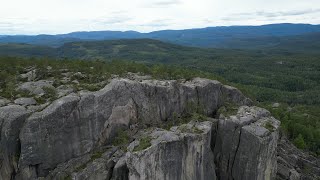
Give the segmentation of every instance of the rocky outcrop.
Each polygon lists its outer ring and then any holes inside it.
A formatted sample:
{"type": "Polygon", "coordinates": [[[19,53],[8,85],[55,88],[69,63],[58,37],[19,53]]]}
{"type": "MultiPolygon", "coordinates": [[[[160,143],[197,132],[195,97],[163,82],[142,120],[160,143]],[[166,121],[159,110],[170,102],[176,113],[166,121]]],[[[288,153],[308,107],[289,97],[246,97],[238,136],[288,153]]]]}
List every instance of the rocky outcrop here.
{"type": "Polygon", "coordinates": [[[20,162],[21,168],[32,166],[36,167],[39,176],[44,176],[58,164],[70,159],[80,156],[91,151],[97,146],[108,142],[113,137],[118,128],[128,128],[129,125],[137,122],[149,125],[158,124],[169,119],[173,113],[182,114],[190,106],[203,106],[203,112],[207,115],[212,116],[225,101],[232,101],[237,100],[233,103],[244,104],[250,102],[247,98],[242,95],[237,89],[231,89],[216,81],[197,79],[183,83],[179,83],[176,81],[165,81],[147,80],[140,82],[133,81],[125,79],[115,79],[103,89],[95,93],[71,94],[56,101],[41,112],[37,112],[27,119],[20,135],[21,143],[21,153],[20,162]]]}
{"type": "Polygon", "coordinates": [[[217,135],[214,151],[216,164],[219,170],[217,173],[220,179],[244,179],[248,180],[253,179],[270,179],[275,176],[276,162],[276,151],[278,136],[278,129],[280,122],[274,118],[270,117],[270,113],[264,109],[256,107],[250,107],[242,106],[236,114],[229,117],[224,117],[219,120],[217,135]]]}
{"type": "Polygon", "coordinates": [[[216,126],[211,122],[205,122],[201,123],[191,123],[178,127],[174,127],[169,131],[158,129],[155,130],[149,135],[152,139],[151,146],[144,150],[135,152],[134,146],[139,146],[139,142],[137,143],[133,142],[131,150],[127,154],[127,164],[129,171],[129,179],[132,180],[146,179],[161,180],[168,180],[172,179],[183,180],[192,180],[196,179],[201,180],[215,180],[216,178],[213,153],[211,150],[212,134],[215,132],[212,126],[216,126]]]}
{"type": "Polygon", "coordinates": [[[96,92],[85,92],[73,93],[62,97],[38,112],[19,106],[8,106],[0,108],[0,119],[2,131],[5,135],[1,135],[1,149],[3,153],[1,161],[1,175],[3,179],[62,179],[66,178],[79,179],[116,179],[232,179],[236,180],[253,179],[271,179],[275,177],[276,172],[276,151],[278,136],[279,121],[270,116],[269,112],[260,108],[240,105],[250,105],[251,101],[235,88],[223,85],[217,81],[197,78],[190,81],[161,81],[142,78],[138,80],[120,79],[114,79],[104,88],[96,92]],[[203,119],[195,117],[190,123],[173,127],[169,130],[154,128],[175,121],[176,116],[182,117],[189,112],[196,112],[209,117],[216,117],[218,109],[225,104],[233,104],[241,106],[235,115],[222,115],[217,119],[203,119]],[[125,155],[123,149],[125,145],[121,148],[109,147],[120,131],[130,131],[128,151],[125,155]],[[9,141],[11,146],[6,147],[9,141]]]}
{"type": "Polygon", "coordinates": [[[277,161],[278,159],[277,178],[279,180],[288,180],[286,179],[293,180],[309,180],[320,179],[320,159],[313,156],[308,153],[298,149],[290,142],[285,137],[281,137],[279,141],[278,152],[277,161]]]}
{"type": "Polygon", "coordinates": [[[45,94],[45,88],[55,89],[53,85],[53,81],[43,80],[38,80],[40,81],[31,82],[27,82],[23,83],[17,87],[16,91],[21,91],[29,93],[31,95],[38,95],[45,94]]]}

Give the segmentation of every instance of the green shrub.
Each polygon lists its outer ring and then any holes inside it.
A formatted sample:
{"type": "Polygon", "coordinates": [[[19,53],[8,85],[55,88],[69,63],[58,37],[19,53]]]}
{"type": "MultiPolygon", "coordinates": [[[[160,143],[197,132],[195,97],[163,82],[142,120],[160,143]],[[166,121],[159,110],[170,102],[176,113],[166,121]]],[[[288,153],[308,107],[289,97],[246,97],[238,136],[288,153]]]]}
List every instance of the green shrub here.
{"type": "Polygon", "coordinates": [[[193,129],[193,133],[200,134],[204,133],[203,132],[203,131],[196,127],[193,127],[192,131],[193,129]]]}
{"type": "Polygon", "coordinates": [[[141,151],[151,146],[151,139],[152,141],[151,137],[147,136],[142,138],[141,138],[138,146],[135,147],[133,151],[135,152],[137,151],[141,151]]]}
{"type": "Polygon", "coordinates": [[[91,160],[94,160],[102,157],[103,153],[104,152],[98,152],[94,153],[91,157],[91,160]]]}
{"type": "Polygon", "coordinates": [[[274,127],[271,122],[267,121],[264,127],[270,131],[273,132],[274,131],[274,127]]]}
{"type": "Polygon", "coordinates": [[[297,138],[295,138],[293,142],[296,147],[300,149],[305,149],[306,147],[306,145],[304,139],[300,133],[297,138]]]}
{"type": "Polygon", "coordinates": [[[239,106],[233,103],[229,103],[227,102],[223,105],[225,106],[220,107],[217,112],[217,116],[221,116],[219,115],[222,114],[225,116],[229,116],[236,115],[238,111],[239,106]]]}
{"type": "Polygon", "coordinates": [[[112,142],[112,145],[117,146],[119,146],[124,145],[129,143],[129,136],[127,131],[121,130],[117,133],[117,135],[112,142]]]}

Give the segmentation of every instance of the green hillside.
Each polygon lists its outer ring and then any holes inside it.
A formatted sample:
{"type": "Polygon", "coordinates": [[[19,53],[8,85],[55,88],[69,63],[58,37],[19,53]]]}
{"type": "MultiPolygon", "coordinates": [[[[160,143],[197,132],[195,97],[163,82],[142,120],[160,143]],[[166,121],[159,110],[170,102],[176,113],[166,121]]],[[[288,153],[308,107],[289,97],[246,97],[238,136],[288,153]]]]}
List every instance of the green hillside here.
{"type": "MultiPolygon", "coordinates": [[[[222,56],[217,55],[212,59],[204,59],[181,61],[175,61],[177,65],[149,64],[131,62],[118,60],[110,61],[90,61],[68,60],[51,60],[47,58],[31,59],[0,57],[0,96],[8,98],[14,98],[17,92],[15,92],[15,82],[18,82],[21,73],[25,73],[25,68],[36,67],[44,78],[53,78],[61,76],[61,70],[66,68],[73,72],[82,72],[90,75],[89,78],[81,79],[87,89],[96,90],[103,87],[85,85],[98,82],[103,78],[111,77],[111,74],[116,74],[123,75],[129,72],[139,72],[143,74],[148,74],[157,79],[179,79],[181,78],[190,79],[194,77],[202,77],[212,79],[217,79],[227,84],[238,87],[248,96],[255,100],[256,105],[264,107],[270,110],[275,117],[281,120],[283,132],[287,134],[289,138],[301,148],[310,150],[316,154],[320,155],[320,98],[319,77],[320,77],[318,57],[296,57],[272,56],[268,57],[262,56],[247,56],[250,54],[239,54],[238,51],[227,53],[222,56]],[[271,107],[276,102],[280,103],[280,107],[271,107]],[[45,73],[49,65],[51,68],[50,73],[45,73]],[[279,60],[282,60],[282,64],[278,64],[279,60]]],[[[55,84],[60,84],[58,80],[55,84]]]]}
{"type": "MultiPolygon", "coordinates": [[[[0,45],[0,55],[5,56],[36,57],[47,57],[46,59],[27,61],[25,63],[37,64],[48,63],[52,66],[69,66],[84,71],[97,62],[93,60],[109,61],[121,59],[145,63],[148,66],[144,65],[137,70],[136,64],[126,65],[121,65],[107,64],[102,67],[117,74],[127,69],[126,71],[143,71],[153,74],[155,78],[188,78],[199,76],[216,79],[237,87],[253,99],[256,103],[269,109],[277,118],[281,119],[283,129],[292,140],[302,136],[307,148],[316,153],[320,154],[320,64],[320,52],[318,52],[318,41],[313,42],[314,36],[307,39],[290,39],[277,44],[278,48],[272,49],[261,48],[256,50],[206,49],[186,47],[170,44],[155,40],[146,39],[79,42],[68,43],[58,48],[52,48],[41,46],[34,46],[23,44],[0,45]],[[89,60],[92,62],[84,61],[63,61],[46,61],[48,57],[62,60],[68,59],[79,60],[89,60]],[[280,107],[273,109],[271,105],[276,102],[280,102],[280,107]],[[164,64],[168,66],[161,65],[151,66],[153,64],[164,64]]],[[[20,59],[4,58],[1,62],[1,78],[5,81],[18,71],[13,68],[20,68],[24,61],[20,59]]]]}

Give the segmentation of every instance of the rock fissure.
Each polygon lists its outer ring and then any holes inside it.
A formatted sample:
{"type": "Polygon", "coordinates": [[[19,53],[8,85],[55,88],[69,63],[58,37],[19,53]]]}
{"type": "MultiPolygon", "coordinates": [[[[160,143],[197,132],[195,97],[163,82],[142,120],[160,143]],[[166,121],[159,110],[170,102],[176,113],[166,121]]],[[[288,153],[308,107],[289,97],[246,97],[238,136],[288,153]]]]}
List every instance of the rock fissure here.
{"type": "MultiPolygon", "coordinates": [[[[236,161],[236,157],[238,153],[239,148],[241,144],[241,134],[242,132],[241,127],[237,127],[236,129],[241,128],[239,130],[239,136],[238,141],[236,145],[236,148],[233,159],[232,158],[232,163],[231,167],[228,167],[228,171],[230,171],[230,173],[234,180],[233,174],[233,170],[235,161],[236,161]]],[[[235,131],[236,132],[238,130],[235,130],[235,131]]]]}

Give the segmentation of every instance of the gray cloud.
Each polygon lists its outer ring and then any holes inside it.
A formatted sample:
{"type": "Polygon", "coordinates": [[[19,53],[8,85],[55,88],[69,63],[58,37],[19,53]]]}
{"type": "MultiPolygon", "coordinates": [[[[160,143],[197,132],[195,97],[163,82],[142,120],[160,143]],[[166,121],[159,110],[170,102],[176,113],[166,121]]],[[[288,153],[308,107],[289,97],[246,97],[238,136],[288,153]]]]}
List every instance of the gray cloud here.
{"type": "Polygon", "coordinates": [[[182,3],[182,1],[180,0],[159,0],[151,2],[146,6],[151,7],[165,7],[174,5],[178,5],[182,3]]]}
{"type": "Polygon", "coordinates": [[[108,18],[103,18],[95,20],[96,24],[97,23],[108,25],[118,24],[127,22],[133,19],[129,17],[110,17],[108,18]]]}
{"type": "Polygon", "coordinates": [[[142,24],[138,26],[142,27],[166,27],[171,25],[171,20],[167,19],[156,19],[158,20],[154,20],[148,23],[142,24]]]}
{"type": "Polygon", "coordinates": [[[304,9],[306,10],[301,10],[283,11],[272,12],[258,11],[250,13],[240,13],[232,14],[235,16],[252,16],[269,17],[273,17],[290,16],[296,16],[308,14],[319,13],[320,11],[320,9],[304,9]]]}
{"type": "Polygon", "coordinates": [[[222,19],[220,20],[233,22],[236,21],[251,20],[256,19],[268,21],[275,21],[286,20],[285,17],[300,16],[309,14],[320,13],[320,9],[304,9],[306,10],[302,10],[282,11],[273,12],[259,11],[253,12],[239,13],[231,14],[230,16],[221,18],[222,19]]]}

